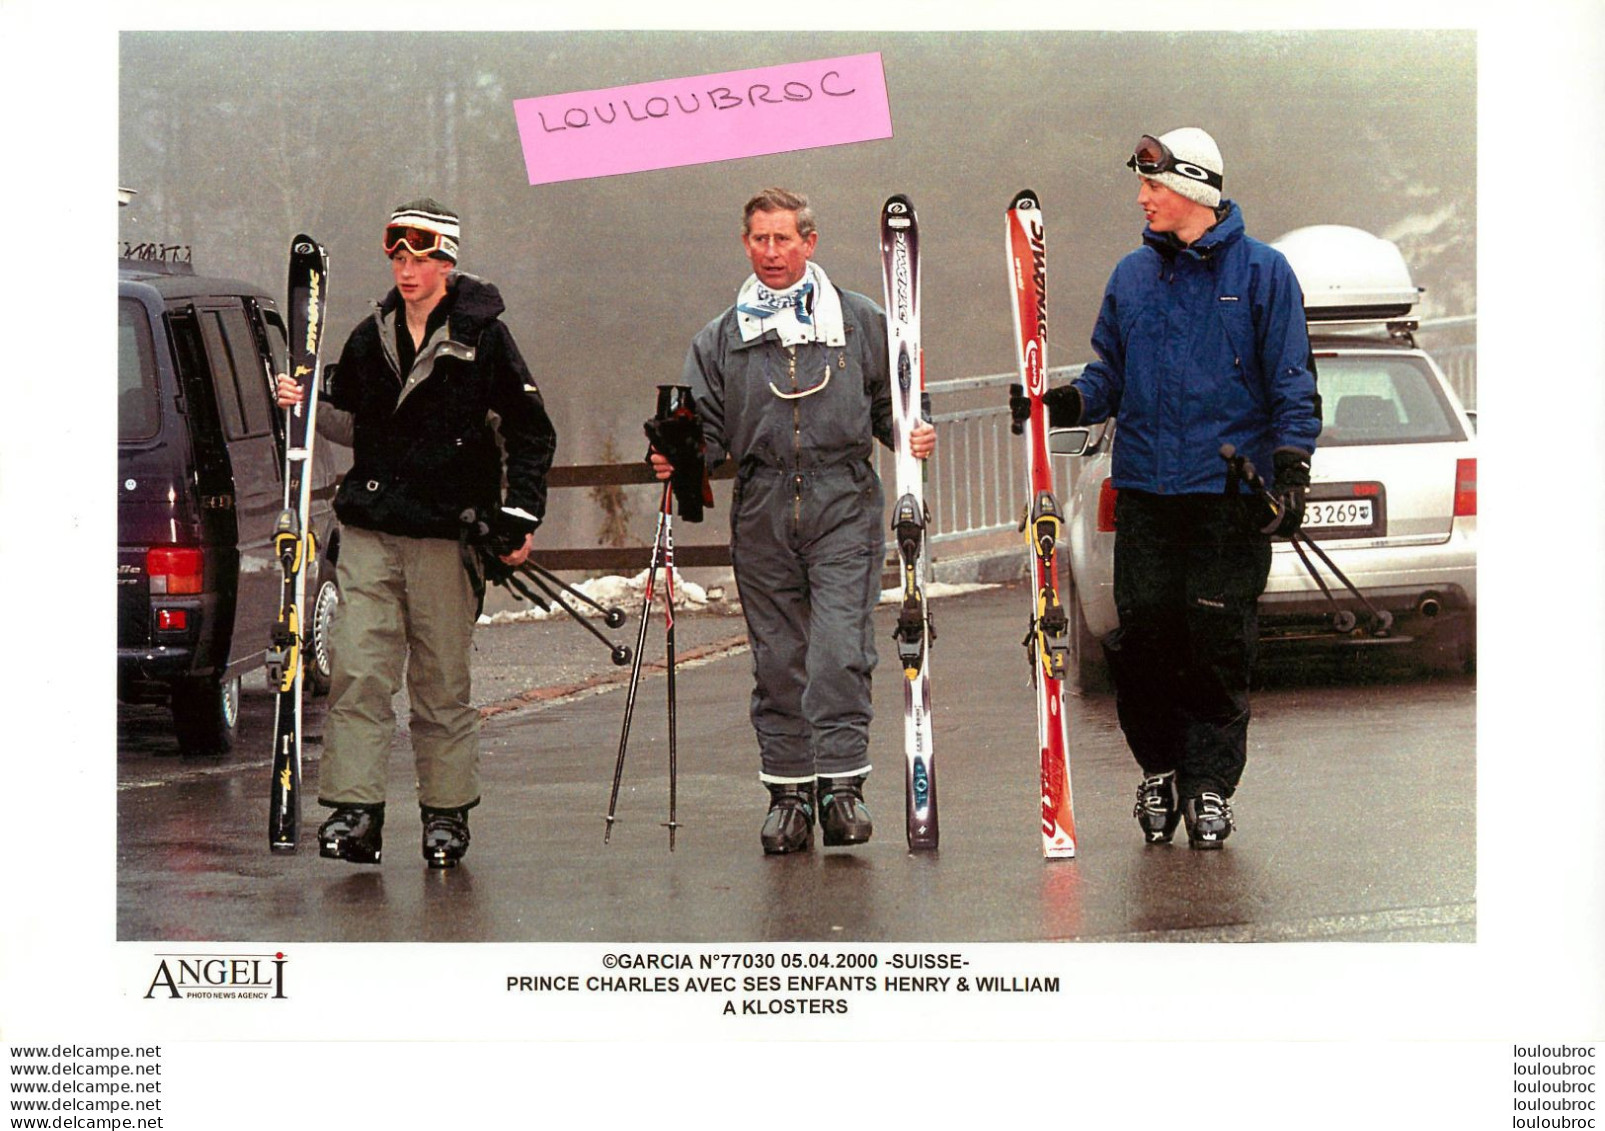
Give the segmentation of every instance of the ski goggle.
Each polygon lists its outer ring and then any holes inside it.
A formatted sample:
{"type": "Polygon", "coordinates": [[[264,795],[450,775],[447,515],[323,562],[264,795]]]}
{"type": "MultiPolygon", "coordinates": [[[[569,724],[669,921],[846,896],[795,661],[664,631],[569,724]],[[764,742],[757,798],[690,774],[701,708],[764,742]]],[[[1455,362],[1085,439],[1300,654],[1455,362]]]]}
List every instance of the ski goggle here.
{"type": "Polygon", "coordinates": [[[1193,163],[1179,160],[1162,142],[1150,135],[1142,135],[1126,165],[1140,174],[1146,176],[1156,176],[1166,172],[1174,172],[1191,180],[1198,181],[1217,189],[1222,188],[1222,178],[1220,174],[1193,163]]]}
{"type": "Polygon", "coordinates": [[[455,261],[458,248],[457,241],[439,232],[417,227],[396,225],[387,227],[384,236],[384,249],[387,256],[393,256],[399,248],[404,248],[414,256],[423,257],[440,254],[455,261]]]}

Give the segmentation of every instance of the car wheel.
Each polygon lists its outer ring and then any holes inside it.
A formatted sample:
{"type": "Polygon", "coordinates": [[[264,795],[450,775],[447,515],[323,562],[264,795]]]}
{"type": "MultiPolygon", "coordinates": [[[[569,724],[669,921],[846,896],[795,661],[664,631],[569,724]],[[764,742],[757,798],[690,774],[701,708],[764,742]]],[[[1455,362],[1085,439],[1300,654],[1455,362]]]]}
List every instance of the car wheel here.
{"type": "Polygon", "coordinates": [[[305,658],[304,675],[314,697],[328,695],[332,682],[332,663],[330,651],[330,633],[339,603],[339,590],[332,576],[325,576],[320,569],[317,586],[310,607],[310,630],[305,658]]]}
{"type": "Polygon", "coordinates": [[[1071,656],[1076,686],[1083,693],[1106,693],[1113,690],[1106,659],[1100,642],[1088,629],[1082,611],[1079,593],[1072,576],[1069,582],[1067,599],[1071,656]]]}
{"type": "Polygon", "coordinates": [[[239,724],[241,683],[239,677],[220,681],[216,676],[179,681],[172,690],[171,703],[175,732],[180,752],[185,755],[216,756],[228,753],[234,748],[239,724]]]}

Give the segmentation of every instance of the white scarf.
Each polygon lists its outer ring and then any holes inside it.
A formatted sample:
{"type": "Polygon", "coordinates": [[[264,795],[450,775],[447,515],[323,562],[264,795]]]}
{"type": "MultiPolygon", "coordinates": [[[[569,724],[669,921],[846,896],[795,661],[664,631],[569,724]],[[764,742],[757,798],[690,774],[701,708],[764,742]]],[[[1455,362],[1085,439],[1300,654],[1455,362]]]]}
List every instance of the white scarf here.
{"type": "Polygon", "coordinates": [[[783,346],[819,341],[835,347],[845,345],[844,322],[840,297],[822,269],[810,260],[806,266],[803,278],[791,287],[778,292],[762,284],[755,275],[749,275],[738,291],[736,306],[738,324],[743,341],[753,341],[769,330],[775,330],[783,346]]]}

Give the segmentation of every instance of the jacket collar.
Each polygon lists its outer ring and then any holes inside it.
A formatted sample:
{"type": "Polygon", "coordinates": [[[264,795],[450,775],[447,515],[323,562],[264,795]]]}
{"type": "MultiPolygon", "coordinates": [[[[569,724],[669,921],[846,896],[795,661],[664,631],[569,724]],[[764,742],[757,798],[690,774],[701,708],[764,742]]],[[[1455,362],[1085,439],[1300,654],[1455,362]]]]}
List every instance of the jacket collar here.
{"type": "MultiPolygon", "coordinates": [[[[452,304],[448,316],[451,337],[469,342],[506,310],[497,286],[475,276],[455,271],[448,279],[446,300],[452,304]]],[[[402,302],[398,289],[393,288],[378,305],[378,314],[381,321],[400,310],[402,302]]]]}
{"type": "Polygon", "coordinates": [[[1233,201],[1227,200],[1220,207],[1216,223],[1191,245],[1184,244],[1172,233],[1157,234],[1145,229],[1143,233],[1144,244],[1153,248],[1167,260],[1185,257],[1206,261],[1213,259],[1244,235],[1245,229],[1240,208],[1233,201]]]}

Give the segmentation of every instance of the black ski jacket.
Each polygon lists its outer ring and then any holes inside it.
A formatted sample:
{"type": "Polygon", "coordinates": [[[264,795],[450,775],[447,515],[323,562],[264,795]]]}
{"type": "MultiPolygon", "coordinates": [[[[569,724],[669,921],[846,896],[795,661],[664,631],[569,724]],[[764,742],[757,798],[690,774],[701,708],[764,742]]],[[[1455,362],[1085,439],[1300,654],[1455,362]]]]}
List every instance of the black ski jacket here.
{"type": "Polygon", "coordinates": [[[460,272],[448,280],[449,314],[421,347],[408,374],[400,374],[395,335],[406,332],[403,303],[394,289],[349,336],[322,401],[350,417],[353,463],[336,494],[335,510],[342,523],[401,536],[458,539],[462,510],[473,506],[483,515],[520,511],[530,519],[507,521],[509,530],[531,530],[545,514],[546,477],[555,456],[556,434],[543,401],[508,328],[498,319],[505,307],[496,286],[460,272]]]}

